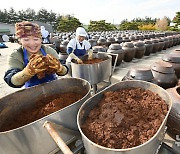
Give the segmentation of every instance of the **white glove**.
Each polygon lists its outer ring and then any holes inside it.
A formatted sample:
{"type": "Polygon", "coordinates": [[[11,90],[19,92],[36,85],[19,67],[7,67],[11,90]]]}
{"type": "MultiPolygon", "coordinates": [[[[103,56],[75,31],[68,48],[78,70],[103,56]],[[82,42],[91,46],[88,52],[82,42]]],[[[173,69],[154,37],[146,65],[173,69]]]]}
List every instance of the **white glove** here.
{"type": "Polygon", "coordinates": [[[82,60],[77,57],[74,53],[72,53],[69,55],[71,59],[75,59],[78,63],[78,64],[82,64],[84,62],[82,60]]]}
{"type": "Polygon", "coordinates": [[[88,53],[88,60],[92,60],[93,58],[93,50],[89,50],[88,53]]]}

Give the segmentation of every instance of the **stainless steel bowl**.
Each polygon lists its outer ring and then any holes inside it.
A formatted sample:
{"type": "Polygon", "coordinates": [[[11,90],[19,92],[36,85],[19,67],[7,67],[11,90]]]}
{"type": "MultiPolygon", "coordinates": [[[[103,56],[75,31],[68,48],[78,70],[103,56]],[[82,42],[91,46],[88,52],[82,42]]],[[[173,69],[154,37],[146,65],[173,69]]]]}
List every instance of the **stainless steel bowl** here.
{"type": "Polygon", "coordinates": [[[109,87],[98,93],[84,102],[79,111],[77,117],[78,127],[82,136],[82,138],[87,154],[154,154],[158,148],[164,136],[164,132],[167,119],[168,116],[172,106],[172,102],[170,97],[166,90],[152,83],[144,81],[136,80],[128,80],[130,81],[125,81],[117,83],[109,87]],[[130,87],[139,87],[148,90],[152,91],[153,93],[157,93],[161,98],[165,100],[165,101],[168,105],[169,109],[167,114],[165,118],[160,127],[154,136],[149,140],[143,144],[132,148],[124,149],[113,149],[104,147],[96,144],[86,137],[81,128],[82,123],[84,122],[89,113],[99,102],[102,99],[104,92],[111,91],[119,90],[120,89],[128,88],[130,87]]]}

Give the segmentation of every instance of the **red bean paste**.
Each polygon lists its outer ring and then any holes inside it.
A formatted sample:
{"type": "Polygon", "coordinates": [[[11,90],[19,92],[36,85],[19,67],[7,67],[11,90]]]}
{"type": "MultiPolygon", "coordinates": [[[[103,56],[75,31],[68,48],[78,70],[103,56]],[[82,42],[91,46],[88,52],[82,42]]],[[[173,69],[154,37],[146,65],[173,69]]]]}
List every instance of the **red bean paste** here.
{"type": "Polygon", "coordinates": [[[124,149],[134,147],[144,143],[154,136],[157,131],[162,123],[168,111],[168,106],[165,102],[159,95],[152,92],[148,90],[144,90],[141,88],[132,88],[128,89],[124,89],[116,91],[110,91],[105,93],[103,98],[95,108],[91,110],[87,118],[82,126],[82,129],[85,135],[92,141],[99,145],[110,148],[120,149],[124,149]]]}
{"type": "Polygon", "coordinates": [[[105,60],[98,58],[93,58],[95,59],[87,60],[83,61],[84,64],[90,64],[99,63],[105,60]]]}
{"type": "Polygon", "coordinates": [[[35,105],[28,109],[24,109],[15,116],[12,117],[12,119],[8,119],[5,124],[4,123],[0,129],[0,133],[1,132],[17,128],[30,123],[39,119],[52,113],[64,108],[65,107],[72,104],[77,101],[81,99],[85,94],[82,93],[82,94],[70,92],[66,93],[63,93],[55,95],[52,95],[48,97],[42,99],[42,98],[36,102],[35,101],[35,105]]]}

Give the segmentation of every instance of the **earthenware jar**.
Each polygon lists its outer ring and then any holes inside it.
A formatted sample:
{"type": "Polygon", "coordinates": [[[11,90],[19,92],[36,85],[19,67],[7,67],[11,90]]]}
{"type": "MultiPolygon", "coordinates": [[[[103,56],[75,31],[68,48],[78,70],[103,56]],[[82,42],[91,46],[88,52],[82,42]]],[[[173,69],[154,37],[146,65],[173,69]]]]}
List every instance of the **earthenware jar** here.
{"type": "Polygon", "coordinates": [[[144,55],[147,56],[149,56],[153,49],[153,45],[151,40],[144,40],[145,48],[146,48],[145,51],[144,55]]]}
{"type": "Polygon", "coordinates": [[[168,36],[169,42],[169,47],[172,47],[173,45],[173,37],[172,36],[168,36]]]}
{"type": "Polygon", "coordinates": [[[145,47],[143,42],[141,41],[137,41],[133,43],[136,51],[135,52],[135,58],[138,58],[139,59],[143,57],[145,52],[145,47]]]}
{"type": "Polygon", "coordinates": [[[94,52],[106,52],[107,50],[108,49],[104,46],[93,46],[92,48],[94,52]]]}
{"type": "Polygon", "coordinates": [[[132,42],[124,42],[126,43],[122,43],[122,48],[124,51],[125,52],[124,59],[125,62],[129,62],[132,61],[133,57],[134,59],[135,53],[135,48],[132,42]]]}
{"type": "Polygon", "coordinates": [[[163,49],[165,45],[164,39],[160,38],[158,38],[160,46],[159,44],[159,48],[158,51],[164,50],[163,49]]]}
{"type": "Polygon", "coordinates": [[[99,35],[95,35],[91,38],[97,41],[98,40],[100,36],[99,35]]]}
{"type": "Polygon", "coordinates": [[[108,48],[111,44],[115,43],[115,38],[111,37],[108,37],[106,41],[107,42],[107,46],[108,48]]]}
{"type": "Polygon", "coordinates": [[[126,36],[122,38],[122,42],[130,42],[132,40],[128,39],[130,38],[126,36]]]}
{"type": "Polygon", "coordinates": [[[136,39],[134,35],[130,35],[132,36],[129,36],[130,41],[135,41],[136,39]]]}
{"type": "Polygon", "coordinates": [[[164,37],[164,40],[165,44],[163,50],[166,50],[169,46],[169,39],[166,37],[164,37]]]}
{"type": "Polygon", "coordinates": [[[172,36],[173,40],[173,46],[176,46],[178,41],[177,37],[174,35],[172,36]]]}
{"type": "Polygon", "coordinates": [[[107,44],[106,39],[104,37],[100,37],[97,42],[98,47],[99,46],[102,46],[107,44]]]}
{"type": "Polygon", "coordinates": [[[144,39],[150,39],[150,38],[149,34],[144,34],[144,39]]]}
{"type": "Polygon", "coordinates": [[[175,71],[175,73],[179,79],[180,77],[180,54],[165,54],[162,58],[163,61],[170,63],[173,67],[175,71]]]}
{"type": "MultiPolygon", "coordinates": [[[[124,57],[124,53],[125,53],[121,46],[122,45],[115,43],[117,44],[112,44],[110,45],[108,50],[107,51],[108,53],[117,54],[118,54],[118,58],[116,64],[116,66],[119,66],[121,63],[124,57]]],[[[115,60],[116,56],[114,55],[112,55],[112,65],[114,65],[115,60]]]]}
{"type": "Polygon", "coordinates": [[[120,44],[120,43],[124,42],[123,41],[121,36],[117,36],[116,38],[115,36],[115,42],[120,44]]]}
{"type": "Polygon", "coordinates": [[[177,35],[178,41],[177,45],[179,45],[180,43],[180,34],[177,35]]]}
{"type": "Polygon", "coordinates": [[[63,64],[64,64],[67,58],[68,58],[68,54],[66,53],[59,52],[59,58],[63,64]]]}
{"type": "Polygon", "coordinates": [[[152,73],[150,67],[146,66],[137,66],[139,67],[133,66],[135,67],[131,67],[127,74],[125,76],[122,80],[141,80],[150,82],[155,83],[156,83],[155,81],[152,73]]]}
{"type": "Polygon", "coordinates": [[[144,40],[144,36],[143,35],[139,35],[139,40],[143,41],[144,40]]]}
{"type": "Polygon", "coordinates": [[[151,65],[151,70],[153,74],[154,78],[158,85],[165,89],[173,87],[177,84],[178,80],[176,74],[175,76],[175,72],[171,64],[161,61],[158,61],[156,62],[151,65]]]}
{"type": "Polygon", "coordinates": [[[94,39],[90,39],[88,40],[91,45],[91,47],[96,46],[97,45],[97,41],[94,39]]]}
{"type": "Polygon", "coordinates": [[[61,52],[60,48],[60,44],[61,42],[62,41],[58,40],[53,43],[55,47],[56,52],[59,54],[61,52]]]}
{"type": "Polygon", "coordinates": [[[176,135],[179,135],[180,137],[180,86],[178,86],[171,88],[165,90],[169,93],[169,94],[172,100],[172,107],[170,113],[168,117],[167,124],[168,127],[167,132],[173,139],[177,140],[176,135]]]}
{"type": "Polygon", "coordinates": [[[158,51],[160,46],[159,41],[158,39],[152,39],[153,44],[153,48],[152,53],[156,53],[158,51]]]}
{"type": "Polygon", "coordinates": [[[67,44],[70,42],[67,40],[65,40],[61,42],[60,47],[60,52],[62,53],[66,53],[67,48],[67,44]]]}

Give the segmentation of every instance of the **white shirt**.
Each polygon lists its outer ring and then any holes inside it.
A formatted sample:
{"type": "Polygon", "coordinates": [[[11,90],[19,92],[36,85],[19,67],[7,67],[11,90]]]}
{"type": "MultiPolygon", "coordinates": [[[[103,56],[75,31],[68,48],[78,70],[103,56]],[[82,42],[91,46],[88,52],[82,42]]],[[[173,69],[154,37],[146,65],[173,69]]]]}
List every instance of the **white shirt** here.
{"type": "Polygon", "coordinates": [[[74,51],[76,49],[76,45],[77,45],[77,49],[84,49],[84,46],[86,50],[89,50],[91,46],[91,45],[87,40],[83,40],[82,45],[82,47],[80,44],[78,40],[76,39],[78,38],[73,38],[75,39],[71,39],[67,46],[67,49],[69,47],[73,48],[74,51]]]}

